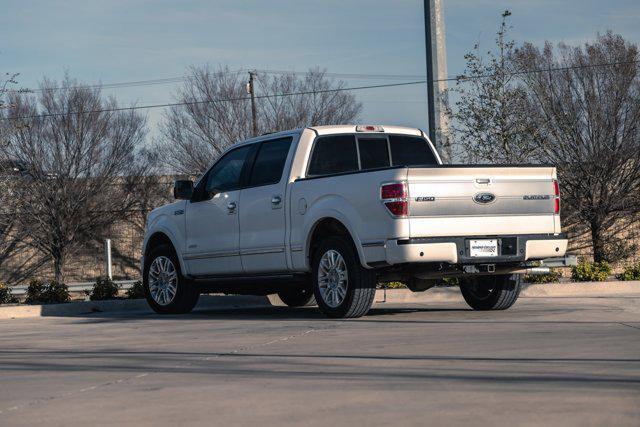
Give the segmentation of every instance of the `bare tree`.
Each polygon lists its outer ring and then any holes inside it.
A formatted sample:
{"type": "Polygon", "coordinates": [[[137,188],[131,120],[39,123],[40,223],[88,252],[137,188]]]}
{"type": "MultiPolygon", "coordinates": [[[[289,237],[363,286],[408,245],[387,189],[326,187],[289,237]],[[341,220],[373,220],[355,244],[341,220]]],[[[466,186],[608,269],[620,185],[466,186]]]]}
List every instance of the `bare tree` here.
{"type": "MultiPolygon", "coordinates": [[[[0,162],[0,267],[3,271],[2,281],[14,281],[22,279],[25,275],[37,270],[41,265],[40,260],[33,260],[29,263],[13,263],[10,270],[5,269],[8,261],[25,247],[24,242],[24,236],[21,229],[16,226],[17,221],[15,213],[17,205],[16,188],[24,171],[19,163],[11,159],[0,162]]],[[[18,84],[17,79],[19,73],[5,73],[4,77],[0,79],[0,146],[4,145],[7,133],[12,128],[9,122],[1,119],[8,114],[9,109],[13,107],[10,101],[10,93],[27,93],[27,89],[15,88],[18,84]]]]}
{"type": "MultiPolygon", "coordinates": [[[[177,95],[177,101],[186,104],[169,109],[161,128],[161,137],[157,147],[161,157],[171,170],[186,175],[196,175],[206,170],[225,148],[234,143],[252,136],[252,125],[251,106],[245,87],[247,79],[246,73],[233,72],[226,68],[215,70],[208,66],[191,68],[189,77],[177,95]]],[[[323,71],[314,68],[301,77],[291,74],[276,76],[258,73],[255,86],[259,89],[257,105],[258,129],[260,133],[271,132],[313,125],[328,124],[341,124],[354,121],[360,113],[361,105],[350,92],[334,89],[343,89],[345,84],[328,79],[323,71]],[[279,96],[266,96],[275,94],[279,96]]]]}
{"type": "Polygon", "coordinates": [[[345,84],[341,81],[336,82],[327,78],[324,71],[316,68],[310,70],[302,77],[289,73],[274,77],[260,74],[258,80],[258,85],[264,94],[279,94],[283,96],[272,96],[261,99],[259,112],[260,118],[259,129],[263,132],[271,132],[296,128],[313,125],[344,124],[353,122],[361,112],[361,104],[357,102],[355,96],[345,89],[345,84]]]}
{"type": "Polygon", "coordinates": [[[16,162],[24,166],[26,175],[17,187],[15,198],[20,201],[16,215],[17,226],[26,234],[26,242],[52,259],[56,281],[63,281],[65,264],[74,253],[88,242],[100,238],[116,221],[120,221],[139,211],[140,176],[144,176],[146,165],[137,156],[146,136],[145,118],[133,110],[113,111],[117,106],[115,100],[102,98],[99,88],[81,87],[77,81],[68,77],[60,84],[44,79],[38,96],[17,93],[10,95],[11,108],[4,122],[12,123],[0,152],[4,160],[16,162]]]}
{"type": "Polygon", "coordinates": [[[599,36],[595,42],[577,48],[559,44],[556,51],[549,42],[541,49],[526,43],[515,56],[520,70],[530,72],[522,75],[528,94],[527,114],[541,131],[541,152],[544,159],[558,166],[563,193],[564,218],[570,224],[586,225],[590,231],[595,261],[614,260],[620,248],[617,235],[623,225],[637,219],[640,209],[640,60],[637,46],[612,33],[599,36]],[[559,69],[551,72],[540,72],[540,70],[559,69]]]}
{"type": "Polygon", "coordinates": [[[514,41],[509,39],[508,34],[509,27],[507,20],[511,13],[506,10],[502,15],[502,21],[496,36],[494,49],[489,50],[483,55],[479,46],[475,45],[473,50],[465,55],[466,65],[464,75],[459,77],[455,88],[449,91],[460,96],[453,109],[447,112],[452,120],[451,132],[456,157],[465,162],[474,163],[520,163],[534,160],[539,138],[537,129],[528,118],[526,92],[519,86],[511,59],[515,51],[514,41]]]}

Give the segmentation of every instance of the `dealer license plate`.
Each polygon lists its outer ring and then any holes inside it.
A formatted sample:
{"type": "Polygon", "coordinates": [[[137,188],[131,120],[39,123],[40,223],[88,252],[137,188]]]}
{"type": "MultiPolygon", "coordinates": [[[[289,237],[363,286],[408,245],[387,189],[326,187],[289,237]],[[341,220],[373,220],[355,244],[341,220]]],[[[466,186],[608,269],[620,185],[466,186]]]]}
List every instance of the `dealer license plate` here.
{"type": "Polygon", "coordinates": [[[497,239],[484,239],[482,240],[469,240],[470,257],[493,257],[498,256],[498,244],[497,239]]]}

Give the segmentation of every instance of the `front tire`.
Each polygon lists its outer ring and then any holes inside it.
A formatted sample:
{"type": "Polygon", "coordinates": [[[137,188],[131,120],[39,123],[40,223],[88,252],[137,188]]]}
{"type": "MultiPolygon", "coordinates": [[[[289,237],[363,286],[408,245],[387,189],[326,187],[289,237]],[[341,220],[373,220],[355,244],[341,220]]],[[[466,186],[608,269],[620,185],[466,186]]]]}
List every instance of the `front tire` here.
{"type": "Polygon", "coordinates": [[[196,305],[199,297],[199,293],[191,281],[187,279],[182,275],[179,262],[173,248],[169,245],[164,244],[153,247],[145,261],[145,266],[143,276],[143,284],[148,305],[158,314],[180,314],[190,312],[196,305]]]}
{"type": "Polygon", "coordinates": [[[522,285],[522,277],[517,273],[512,275],[478,276],[461,280],[460,287],[463,297],[469,306],[476,310],[504,310],[510,308],[516,301],[520,293],[522,285]]]}
{"type": "Polygon", "coordinates": [[[314,252],[312,259],[312,271],[313,289],[316,301],[321,311],[329,317],[338,318],[353,318],[360,317],[366,314],[372,306],[375,295],[377,280],[375,272],[361,266],[358,255],[351,242],[342,237],[328,237],[321,242],[314,252]]]}

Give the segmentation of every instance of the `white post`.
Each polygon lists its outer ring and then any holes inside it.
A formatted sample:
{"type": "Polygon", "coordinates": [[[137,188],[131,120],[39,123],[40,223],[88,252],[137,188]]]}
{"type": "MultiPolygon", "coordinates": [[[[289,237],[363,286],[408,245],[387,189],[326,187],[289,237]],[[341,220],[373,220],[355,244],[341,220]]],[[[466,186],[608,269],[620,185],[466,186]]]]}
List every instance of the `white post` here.
{"type": "Polygon", "coordinates": [[[105,256],[105,274],[107,278],[111,280],[112,278],[112,268],[111,245],[111,240],[107,238],[107,239],[104,240],[105,256]]]}

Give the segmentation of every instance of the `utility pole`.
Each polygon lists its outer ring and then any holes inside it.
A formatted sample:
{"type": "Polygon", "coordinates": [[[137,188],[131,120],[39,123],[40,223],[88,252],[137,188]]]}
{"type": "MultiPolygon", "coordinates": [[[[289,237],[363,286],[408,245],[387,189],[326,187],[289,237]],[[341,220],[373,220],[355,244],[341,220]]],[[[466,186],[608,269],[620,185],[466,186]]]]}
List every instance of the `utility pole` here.
{"type": "Polygon", "coordinates": [[[448,120],[444,110],[448,107],[447,86],[445,80],[447,76],[446,53],[444,22],[442,0],[424,0],[425,37],[427,78],[427,98],[428,116],[429,138],[436,147],[444,162],[450,162],[452,153],[448,135],[448,120]]]}
{"type": "Polygon", "coordinates": [[[255,101],[254,80],[255,71],[249,71],[249,82],[247,85],[247,92],[250,94],[251,100],[252,124],[253,128],[253,136],[258,136],[257,123],[257,114],[255,101]]]}

